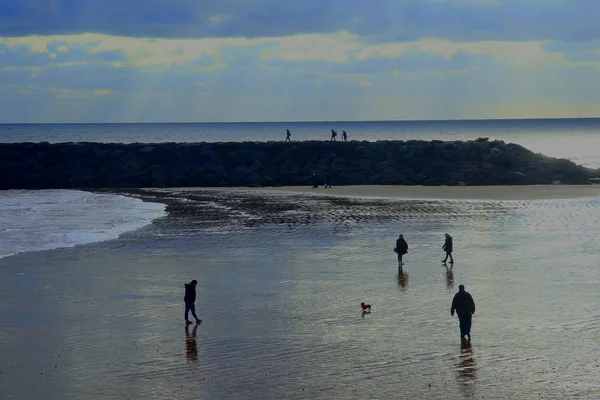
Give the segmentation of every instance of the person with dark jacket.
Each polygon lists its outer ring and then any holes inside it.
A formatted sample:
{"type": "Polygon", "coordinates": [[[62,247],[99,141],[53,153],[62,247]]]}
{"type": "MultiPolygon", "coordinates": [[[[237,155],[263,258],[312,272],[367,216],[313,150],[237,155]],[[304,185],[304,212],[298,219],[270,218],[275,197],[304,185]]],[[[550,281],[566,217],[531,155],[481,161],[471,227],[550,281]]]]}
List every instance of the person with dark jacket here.
{"type": "Polygon", "coordinates": [[[397,253],[398,257],[398,265],[400,266],[404,265],[403,260],[402,262],[403,255],[407,254],[408,250],[408,245],[403,236],[403,234],[400,234],[399,237],[396,242],[396,246],[394,250],[397,253]]]}
{"type": "Polygon", "coordinates": [[[194,278],[189,284],[184,284],[185,288],[185,294],[184,298],[185,306],[185,318],[187,325],[192,323],[188,318],[188,314],[190,310],[192,314],[198,324],[202,321],[197,317],[195,310],[196,288],[197,282],[194,278]]]}
{"type": "Polygon", "coordinates": [[[471,338],[471,334],[472,316],[475,312],[475,304],[471,294],[465,291],[464,285],[459,285],[459,292],[455,294],[452,303],[450,312],[453,317],[455,310],[459,319],[459,324],[461,336],[462,341],[466,335],[469,341],[471,338]]]}
{"type": "Polygon", "coordinates": [[[453,258],[451,252],[452,254],[453,248],[453,240],[451,236],[447,233],[445,233],[445,242],[442,248],[446,253],[446,256],[444,260],[441,261],[445,264],[449,256],[450,258],[450,263],[453,264],[453,258]]]}

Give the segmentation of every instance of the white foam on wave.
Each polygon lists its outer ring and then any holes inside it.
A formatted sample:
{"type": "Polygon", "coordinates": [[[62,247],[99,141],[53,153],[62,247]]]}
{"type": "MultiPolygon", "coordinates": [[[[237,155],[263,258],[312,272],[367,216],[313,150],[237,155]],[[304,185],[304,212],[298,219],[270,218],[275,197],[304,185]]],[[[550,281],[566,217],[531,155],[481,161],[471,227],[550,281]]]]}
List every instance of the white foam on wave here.
{"type": "Polygon", "coordinates": [[[114,239],[124,233],[138,229],[165,215],[165,204],[152,203],[120,195],[100,194],[74,190],[8,190],[0,193],[0,258],[19,253],[46,250],[114,239]]]}

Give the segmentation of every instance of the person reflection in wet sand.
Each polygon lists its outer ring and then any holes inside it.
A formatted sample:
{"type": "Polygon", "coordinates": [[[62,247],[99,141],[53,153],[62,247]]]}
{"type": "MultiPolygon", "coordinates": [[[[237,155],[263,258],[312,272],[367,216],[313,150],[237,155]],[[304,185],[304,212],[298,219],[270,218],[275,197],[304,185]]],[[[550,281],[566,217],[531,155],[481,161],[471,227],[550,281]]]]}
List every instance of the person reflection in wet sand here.
{"type": "Polygon", "coordinates": [[[195,362],[198,357],[197,345],[196,336],[198,327],[198,323],[193,327],[191,335],[189,329],[190,324],[186,324],[185,328],[186,338],[186,359],[190,362],[195,362]]]}
{"type": "Polygon", "coordinates": [[[408,282],[408,278],[409,278],[407,273],[403,271],[402,267],[399,267],[398,270],[398,284],[402,290],[405,290],[407,287],[408,282]]]}
{"type": "Polygon", "coordinates": [[[454,288],[454,281],[453,272],[452,268],[448,268],[446,265],[446,280],[447,288],[451,290],[454,288]]]}
{"type": "Polygon", "coordinates": [[[471,342],[467,340],[463,340],[461,343],[461,349],[460,360],[456,367],[458,374],[458,380],[464,393],[465,398],[469,398],[473,396],[475,379],[476,379],[476,364],[473,355],[471,342]]]}

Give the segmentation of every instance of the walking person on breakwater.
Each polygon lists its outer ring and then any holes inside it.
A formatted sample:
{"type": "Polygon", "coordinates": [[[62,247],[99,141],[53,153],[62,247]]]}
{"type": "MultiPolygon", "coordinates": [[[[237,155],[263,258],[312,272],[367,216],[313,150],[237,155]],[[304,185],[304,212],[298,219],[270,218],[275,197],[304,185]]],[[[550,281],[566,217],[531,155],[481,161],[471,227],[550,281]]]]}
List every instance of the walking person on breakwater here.
{"type": "Polygon", "coordinates": [[[289,142],[291,141],[290,136],[291,138],[291,134],[289,129],[286,129],[286,137],[285,142],[289,142]]]}
{"type": "Polygon", "coordinates": [[[398,239],[396,241],[396,247],[394,248],[394,252],[396,252],[398,256],[398,266],[400,267],[404,265],[403,260],[403,255],[407,254],[408,250],[408,245],[403,236],[403,234],[400,234],[398,239]]]}
{"type": "Polygon", "coordinates": [[[318,188],[317,179],[316,174],[313,173],[312,175],[313,187],[314,188],[318,188]]]}
{"type": "Polygon", "coordinates": [[[464,340],[465,335],[470,342],[471,338],[471,334],[472,316],[475,312],[475,303],[470,293],[465,291],[465,287],[461,284],[459,287],[459,292],[456,293],[453,299],[450,312],[453,317],[456,310],[459,321],[461,340],[464,340]]]}
{"type": "Polygon", "coordinates": [[[187,325],[192,323],[188,318],[188,314],[191,310],[192,315],[195,319],[197,324],[202,321],[198,318],[196,314],[195,310],[196,288],[197,282],[194,278],[189,284],[184,284],[185,288],[185,294],[184,298],[185,306],[185,320],[187,325]]]}
{"type": "Polygon", "coordinates": [[[329,172],[327,172],[325,176],[324,187],[327,188],[331,188],[331,178],[329,172]]]}
{"type": "Polygon", "coordinates": [[[452,255],[453,247],[453,240],[451,236],[447,233],[445,233],[445,242],[442,248],[446,253],[446,257],[441,261],[445,264],[448,258],[449,256],[450,258],[450,264],[454,263],[452,255]]]}
{"type": "Polygon", "coordinates": [[[337,132],[335,130],[331,129],[331,136],[330,141],[336,141],[337,132]]]}
{"type": "Polygon", "coordinates": [[[346,142],[347,140],[347,134],[345,130],[342,133],[342,140],[346,142]]]}

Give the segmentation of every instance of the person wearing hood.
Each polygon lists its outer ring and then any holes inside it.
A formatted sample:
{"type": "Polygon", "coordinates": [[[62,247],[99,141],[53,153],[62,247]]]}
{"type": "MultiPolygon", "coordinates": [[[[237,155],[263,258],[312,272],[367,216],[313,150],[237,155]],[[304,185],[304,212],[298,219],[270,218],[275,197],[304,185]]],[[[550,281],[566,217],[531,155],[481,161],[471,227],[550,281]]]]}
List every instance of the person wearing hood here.
{"type": "Polygon", "coordinates": [[[202,321],[198,318],[196,314],[195,310],[196,288],[197,282],[194,278],[190,283],[184,284],[185,290],[184,303],[185,301],[185,320],[187,325],[193,323],[188,319],[188,315],[191,310],[192,315],[195,319],[197,324],[202,321]]]}
{"type": "Polygon", "coordinates": [[[396,241],[396,246],[394,250],[397,253],[398,257],[398,265],[400,266],[404,265],[403,260],[403,255],[407,254],[408,250],[408,245],[403,236],[403,234],[400,234],[398,239],[396,241]]]}
{"type": "Polygon", "coordinates": [[[444,260],[441,261],[445,264],[448,258],[449,256],[450,258],[450,263],[452,264],[454,263],[452,255],[453,247],[453,240],[451,236],[447,233],[445,233],[445,242],[442,248],[446,253],[446,256],[444,260]]]}

